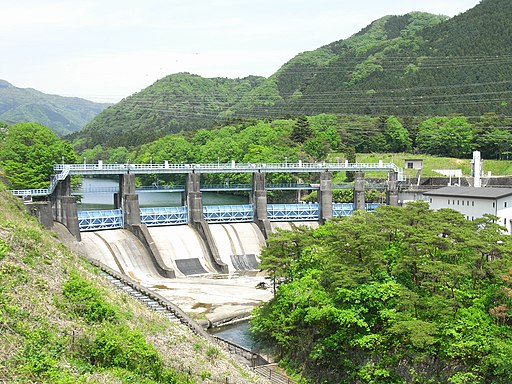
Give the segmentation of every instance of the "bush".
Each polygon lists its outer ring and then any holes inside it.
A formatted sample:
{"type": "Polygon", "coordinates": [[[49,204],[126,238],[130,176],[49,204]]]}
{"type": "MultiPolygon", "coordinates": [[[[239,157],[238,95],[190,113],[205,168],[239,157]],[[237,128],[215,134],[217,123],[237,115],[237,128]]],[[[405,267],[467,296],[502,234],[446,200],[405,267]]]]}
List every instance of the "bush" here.
{"type": "Polygon", "coordinates": [[[100,366],[106,368],[120,368],[135,373],[141,377],[170,383],[175,382],[175,372],[164,369],[162,360],[157,351],[153,346],[147,343],[142,333],[137,330],[133,330],[126,326],[120,325],[104,324],[96,333],[91,340],[83,339],[79,342],[81,354],[93,365],[100,366]]]}
{"type": "Polygon", "coordinates": [[[76,272],[72,272],[68,281],[63,284],[63,292],[64,296],[69,302],[71,311],[75,314],[83,318],[90,323],[97,323],[107,320],[111,321],[120,319],[119,312],[114,306],[105,301],[102,291],[94,286],[91,282],[83,278],[76,272]]]}
{"type": "Polygon", "coordinates": [[[8,244],[7,245],[3,239],[0,239],[0,261],[4,258],[7,253],[10,252],[10,248],[8,244]]]}

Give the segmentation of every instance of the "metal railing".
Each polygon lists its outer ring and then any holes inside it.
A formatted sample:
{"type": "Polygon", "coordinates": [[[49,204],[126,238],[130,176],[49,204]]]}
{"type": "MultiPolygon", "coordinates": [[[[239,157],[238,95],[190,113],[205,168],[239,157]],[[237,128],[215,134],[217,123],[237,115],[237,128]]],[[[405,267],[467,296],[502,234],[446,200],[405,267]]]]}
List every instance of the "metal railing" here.
{"type": "Polygon", "coordinates": [[[237,163],[233,161],[231,163],[195,164],[171,164],[167,162],[155,164],[104,164],[100,162],[96,164],[58,164],[54,165],[54,170],[59,173],[68,167],[70,174],[88,175],[86,174],[122,174],[126,173],[145,174],[188,173],[192,172],[209,173],[234,173],[257,172],[322,172],[329,171],[333,172],[340,171],[392,171],[398,173],[398,181],[403,181],[403,170],[393,163],[385,163],[381,161],[377,163],[353,163],[343,162],[332,163],[326,162],[304,163],[300,161],[295,163],[283,162],[285,163],[237,163]]]}
{"type": "Polygon", "coordinates": [[[333,217],[335,217],[348,216],[352,214],[354,209],[354,204],[352,203],[333,203],[333,214],[332,212],[333,217]]]}
{"type": "Polygon", "coordinates": [[[170,207],[148,208],[141,208],[141,223],[150,226],[169,225],[173,225],[188,224],[188,214],[187,207],[182,206],[180,207],[170,207]]]}
{"type": "Polygon", "coordinates": [[[267,204],[267,214],[268,220],[273,221],[319,221],[319,204],[315,203],[313,204],[267,204]]]}

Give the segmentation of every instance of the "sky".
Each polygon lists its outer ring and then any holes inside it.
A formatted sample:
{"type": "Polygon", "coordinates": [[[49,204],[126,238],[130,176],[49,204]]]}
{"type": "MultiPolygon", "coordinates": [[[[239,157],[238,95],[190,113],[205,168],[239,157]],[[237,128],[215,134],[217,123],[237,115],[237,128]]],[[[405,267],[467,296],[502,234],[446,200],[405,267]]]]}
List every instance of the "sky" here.
{"type": "Polygon", "coordinates": [[[0,0],[0,78],[20,88],[33,88],[46,93],[83,98],[99,102],[116,102],[149,86],[162,77],[179,72],[187,72],[207,77],[223,77],[234,78],[255,75],[268,77],[296,55],[351,36],[375,20],[386,15],[401,15],[414,11],[454,16],[474,7],[481,0],[141,0],[0,0]]]}

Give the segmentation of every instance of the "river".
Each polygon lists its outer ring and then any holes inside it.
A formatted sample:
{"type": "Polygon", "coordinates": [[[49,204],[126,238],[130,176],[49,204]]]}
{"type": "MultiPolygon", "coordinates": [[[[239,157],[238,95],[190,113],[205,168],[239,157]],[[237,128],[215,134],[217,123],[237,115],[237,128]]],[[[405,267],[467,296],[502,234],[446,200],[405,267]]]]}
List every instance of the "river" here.
{"type": "Polygon", "coordinates": [[[250,326],[249,321],[243,321],[234,324],[211,329],[210,333],[221,338],[248,349],[252,351],[258,352],[261,348],[254,338],[250,330],[250,326]]]}

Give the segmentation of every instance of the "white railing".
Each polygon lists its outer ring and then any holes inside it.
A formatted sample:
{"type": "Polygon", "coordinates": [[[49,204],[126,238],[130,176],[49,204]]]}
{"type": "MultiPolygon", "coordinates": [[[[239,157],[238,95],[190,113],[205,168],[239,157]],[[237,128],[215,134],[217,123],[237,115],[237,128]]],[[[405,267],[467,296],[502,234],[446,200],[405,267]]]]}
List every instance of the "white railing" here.
{"type": "Polygon", "coordinates": [[[403,170],[392,163],[385,163],[381,161],[377,163],[329,163],[325,162],[307,163],[300,162],[292,163],[287,162],[270,164],[262,163],[237,163],[233,162],[229,163],[197,164],[170,164],[166,161],[162,164],[104,164],[100,161],[96,164],[57,164],[53,166],[54,171],[58,172],[53,178],[48,189],[20,190],[11,191],[14,194],[20,196],[39,196],[52,194],[58,183],[63,180],[69,175],[114,174],[137,173],[137,174],[178,173],[202,172],[207,173],[230,173],[253,172],[313,172],[336,171],[393,171],[398,173],[397,181],[403,181],[403,170]]]}
{"type": "Polygon", "coordinates": [[[300,161],[296,163],[285,162],[281,163],[224,163],[200,164],[199,163],[187,164],[183,163],[179,164],[162,163],[154,164],[104,164],[100,162],[96,164],[60,164],[54,165],[54,170],[59,172],[68,167],[70,174],[103,174],[140,173],[182,173],[195,172],[218,173],[255,172],[311,172],[334,171],[394,171],[398,173],[398,179],[402,181],[403,175],[403,171],[393,163],[385,163],[381,161],[377,163],[353,163],[343,162],[331,163],[325,162],[305,163],[300,161]]]}

